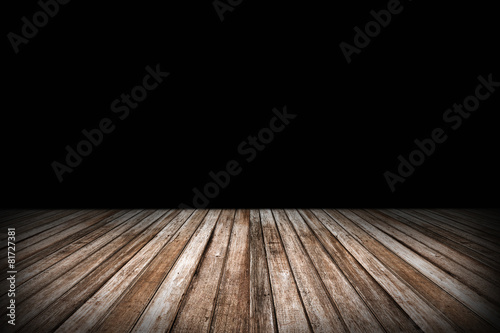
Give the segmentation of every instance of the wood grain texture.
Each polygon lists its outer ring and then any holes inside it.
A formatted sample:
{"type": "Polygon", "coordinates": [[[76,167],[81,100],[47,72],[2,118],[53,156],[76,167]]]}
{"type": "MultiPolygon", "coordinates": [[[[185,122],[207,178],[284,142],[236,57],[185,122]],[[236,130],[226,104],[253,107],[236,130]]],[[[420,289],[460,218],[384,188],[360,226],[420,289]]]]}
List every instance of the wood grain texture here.
{"type": "MultiPolygon", "coordinates": [[[[41,279],[34,278],[27,282],[19,288],[19,298],[25,300],[23,304],[29,304],[19,309],[19,315],[20,319],[19,324],[21,326],[26,323],[48,306],[55,301],[86,276],[101,265],[117,251],[127,244],[131,235],[144,231],[152,222],[145,218],[152,213],[148,211],[142,211],[132,217],[129,224],[123,224],[124,228],[118,233],[113,235],[110,239],[106,239],[106,244],[90,254],[79,258],[74,266],[70,269],[66,271],[67,265],[64,265],[61,270],[54,271],[54,275],[49,274],[43,275],[41,279]],[[32,291],[36,288],[40,288],[43,285],[42,289],[35,293],[32,291]],[[55,278],[48,278],[53,276],[58,276],[55,278]]],[[[67,257],[64,261],[68,262],[67,257]]]]}
{"type": "Polygon", "coordinates": [[[340,332],[345,332],[346,328],[344,323],[339,314],[337,308],[330,298],[318,273],[296,234],[284,211],[280,210],[274,210],[274,217],[294,276],[313,330],[315,332],[327,332],[331,331],[340,332]]]}
{"type": "MultiPolygon", "coordinates": [[[[84,325],[78,326],[79,330],[93,322],[87,319],[90,317],[97,321],[101,313],[104,313],[105,306],[121,295],[119,291],[115,293],[110,293],[113,297],[109,297],[109,290],[118,279],[125,287],[128,282],[126,278],[134,278],[134,273],[130,271],[130,267],[133,263],[135,258],[144,256],[143,250],[149,249],[148,245],[157,243],[164,236],[165,226],[169,224],[172,219],[179,212],[173,211],[166,214],[162,211],[158,211],[145,218],[154,221],[144,232],[139,234],[129,242],[121,249],[113,254],[105,263],[94,270],[44,310],[45,315],[42,313],[24,327],[27,333],[30,327],[37,327],[37,332],[49,332],[53,330],[65,321],[70,322],[67,318],[72,314],[79,312],[87,313],[89,316],[85,317],[84,325]],[[102,293],[104,290],[108,297],[97,305],[95,301],[102,293]],[[91,311],[84,312],[86,308],[90,304],[94,306],[91,311]],[[124,271],[127,275],[124,279],[124,271]]],[[[71,320],[75,321],[75,317],[71,320]]]]}
{"type": "Polygon", "coordinates": [[[464,299],[468,295],[473,295],[474,300],[466,300],[472,302],[476,301],[483,305],[491,305],[451,277],[445,274],[437,267],[432,265],[401,244],[395,241],[390,237],[348,210],[338,210],[354,224],[348,224],[339,216],[337,221],[359,241],[387,266],[389,266],[395,274],[411,285],[421,298],[434,305],[442,314],[459,328],[469,331],[483,332],[489,327],[481,318],[475,315],[469,304],[463,299],[458,300],[452,296],[461,292],[464,299]],[[392,251],[385,250],[388,244],[392,251]]]}
{"type": "Polygon", "coordinates": [[[351,253],[347,251],[339,241],[327,228],[313,212],[306,210],[300,210],[299,212],[330,255],[335,261],[339,267],[349,280],[353,286],[385,329],[386,331],[393,332],[401,331],[406,332],[414,332],[418,331],[416,323],[405,313],[397,303],[376,281],[361,265],[351,253]]]}
{"type": "Polygon", "coordinates": [[[189,285],[207,244],[211,236],[220,213],[217,209],[208,213],[203,222],[194,234],[170,272],[161,284],[153,297],[132,330],[132,332],[166,332],[171,328],[182,299],[189,285]]]}
{"type": "Polygon", "coordinates": [[[359,240],[347,230],[351,223],[348,219],[339,213],[330,211],[328,216],[323,212],[315,209],[314,212],[343,245],[384,289],[393,297],[396,301],[421,328],[428,332],[448,332],[457,330],[439,311],[424,300],[412,289],[408,288],[404,281],[399,278],[396,274],[385,266],[381,258],[378,258],[367,250],[359,240]]]}
{"type": "MultiPolygon", "coordinates": [[[[19,238],[16,283],[16,327],[7,326],[6,321],[0,322],[0,331],[35,332],[372,332],[500,332],[500,224],[497,211],[468,209],[288,209],[150,210],[88,210],[18,211],[0,212],[0,226],[16,222],[19,238]]],[[[8,299],[7,265],[3,261],[0,285],[0,315],[6,319],[8,299]]],[[[6,227],[0,234],[6,239],[6,227]]],[[[7,241],[0,245],[6,250],[7,241]]]]}
{"type": "Polygon", "coordinates": [[[269,272],[265,250],[259,211],[254,209],[250,211],[250,332],[254,333],[261,332],[276,332],[277,328],[273,302],[273,298],[269,276],[269,272]]]}
{"type": "Polygon", "coordinates": [[[311,327],[290,266],[272,213],[270,210],[261,210],[261,219],[265,249],[269,267],[271,286],[273,294],[278,330],[285,332],[307,332],[311,331],[311,327]]]}
{"type": "Polygon", "coordinates": [[[479,261],[484,263],[496,271],[500,273],[500,261],[494,259],[489,256],[491,252],[483,247],[479,244],[470,241],[464,238],[449,232],[438,226],[440,225],[431,223],[424,218],[420,218],[405,211],[389,209],[390,210],[381,210],[386,214],[408,225],[413,226],[422,232],[432,237],[437,239],[444,244],[456,249],[465,254],[479,261]]]}
{"type": "Polygon", "coordinates": [[[147,255],[152,259],[146,269],[121,298],[120,302],[116,303],[112,309],[106,313],[100,325],[96,329],[100,332],[129,331],[133,327],[153,296],[159,286],[174,264],[180,254],[206,214],[206,211],[198,211],[192,214],[188,212],[187,216],[176,219],[169,225],[169,229],[166,234],[168,238],[167,242],[158,253],[153,252],[147,255]]]}
{"type": "Polygon", "coordinates": [[[215,332],[241,332],[249,330],[250,290],[250,275],[249,228],[250,226],[248,210],[238,210],[236,214],[231,236],[226,263],[223,270],[222,278],[219,289],[211,330],[215,332]]]}
{"type": "Polygon", "coordinates": [[[210,329],[222,274],[224,265],[226,261],[227,251],[231,234],[232,233],[235,211],[231,210],[226,210],[221,215],[217,224],[213,237],[199,268],[194,277],[190,287],[180,308],[172,330],[174,332],[208,332],[210,329]]]}
{"type": "Polygon", "coordinates": [[[406,235],[426,245],[440,254],[473,272],[485,279],[497,285],[500,284],[500,280],[495,271],[486,265],[468,256],[448,245],[441,242],[437,239],[429,236],[422,231],[420,231],[413,225],[408,225],[399,221],[396,219],[377,211],[369,211],[368,213],[377,219],[381,223],[385,224],[400,231],[406,235]]]}
{"type": "Polygon", "coordinates": [[[342,317],[345,324],[350,332],[384,332],[383,328],[377,320],[356,290],[332,259],[316,237],[314,235],[298,212],[294,210],[287,210],[286,214],[294,227],[302,243],[318,272],[333,302],[336,306],[342,317]]]}

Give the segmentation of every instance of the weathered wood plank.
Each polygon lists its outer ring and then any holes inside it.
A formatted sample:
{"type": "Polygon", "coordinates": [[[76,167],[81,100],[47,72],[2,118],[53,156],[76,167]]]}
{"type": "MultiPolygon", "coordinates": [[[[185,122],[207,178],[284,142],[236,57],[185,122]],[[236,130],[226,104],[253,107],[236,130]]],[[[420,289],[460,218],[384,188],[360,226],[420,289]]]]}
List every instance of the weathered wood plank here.
{"type": "Polygon", "coordinates": [[[432,211],[437,214],[443,216],[447,217],[452,220],[472,226],[477,229],[479,229],[487,232],[498,237],[500,236],[500,226],[499,221],[495,222],[490,222],[489,220],[483,219],[483,217],[475,215],[463,209],[459,210],[441,209],[433,209],[432,211]]]}
{"type": "MultiPolygon", "coordinates": [[[[500,330],[500,267],[499,222],[495,212],[482,210],[421,209],[409,210],[253,210],[208,210],[86,211],[68,210],[0,212],[0,225],[15,222],[17,234],[16,293],[17,330],[23,332],[67,332],[80,331],[97,332],[163,331],[188,332],[249,331],[253,332],[312,331],[392,332],[441,331],[456,330],[488,332],[500,330]]],[[[6,309],[5,291],[8,280],[0,281],[0,308],[6,309]]]]}
{"type": "Polygon", "coordinates": [[[191,285],[179,309],[177,317],[172,328],[171,332],[209,332],[220,282],[225,261],[230,237],[232,232],[235,210],[224,210],[221,214],[216,226],[213,237],[205,254],[198,271],[193,278],[191,285]]]}
{"type": "MultiPolygon", "coordinates": [[[[20,285],[49,268],[50,267],[57,264],[62,265],[61,261],[67,257],[73,255],[72,262],[77,263],[77,261],[73,259],[80,255],[75,253],[76,252],[95,241],[126,221],[126,220],[131,217],[136,213],[121,211],[104,219],[100,228],[89,233],[73,242],[64,246],[52,253],[41,257],[37,254],[33,259],[42,258],[27,266],[31,258],[27,259],[18,265],[18,271],[23,272],[17,276],[17,283],[20,285]]],[[[80,257],[80,259],[96,250],[100,246],[100,242],[90,249],[87,249],[86,254],[80,257]]],[[[42,255],[43,255],[45,251],[41,251],[42,255]]]]}
{"type": "MultiPolygon", "coordinates": [[[[36,327],[38,332],[52,332],[71,315],[76,312],[81,311],[85,307],[90,296],[95,295],[105,289],[110,283],[110,279],[114,279],[122,274],[127,265],[139,255],[145,262],[148,258],[144,254],[145,249],[149,250],[149,244],[155,243],[160,237],[163,239],[166,226],[178,213],[178,211],[171,211],[168,213],[162,210],[158,210],[147,217],[143,222],[148,223],[148,219],[154,222],[142,232],[138,233],[136,237],[132,238],[125,246],[115,253],[107,260],[86,276],[31,321],[25,325],[21,331],[30,332],[32,327],[36,327]]],[[[94,322],[98,320],[100,313],[99,309],[95,309],[95,315],[90,313],[86,316],[85,325],[89,326],[94,322]]],[[[120,292],[109,292],[104,302],[109,302],[111,297],[120,297],[120,292]]],[[[127,286],[127,281],[122,279],[123,286],[127,286]]],[[[104,306],[101,302],[97,304],[96,308],[104,306]]],[[[75,330],[83,330],[84,326],[75,330]]],[[[132,273],[126,277],[131,278],[132,273]]]]}
{"type": "Polygon", "coordinates": [[[342,209],[338,211],[353,223],[346,223],[344,218],[339,215],[335,217],[336,221],[345,229],[353,235],[378,258],[419,293],[422,298],[426,299],[438,309],[462,330],[479,332],[492,331],[492,327],[486,324],[484,314],[493,315],[487,310],[482,310],[494,306],[476,294],[467,287],[421,257],[377,228],[372,225],[378,224],[376,220],[367,216],[368,222],[350,211],[342,209]],[[377,239],[377,244],[371,239],[377,239]],[[480,306],[481,310],[476,307],[480,306]],[[483,321],[479,316],[483,317],[483,321]]]}
{"type": "MultiPolygon", "coordinates": [[[[414,268],[440,288],[456,298],[456,300],[450,299],[446,301],[447,309],[440,309],[449,317],[453,315],[452,321],[469,331],[470,330],[481,328],[481,323],[472,313],[468,313],[460,306],[460,302],[494,326],[500,329],[500,309],[483,298],[459,281],[447,274],[438,267],[432,264],[382,231],[360,218],[349,210],[342,209],[338,210],[353,223],[345,223],[345,219],[335,219],[345,229],[354,223],[359,227],[414,268]],[[453,311],[445,312],[448,308],[453,311]]],[[[440,292],[436,288],[433,292],[429,292],[431,285],[427,285],[425,289],[428,293],[421,293],[424,297],[430,294],[434,295],[440,292]]],[[[371,219],[372,224],[378,224],[375,219],[371,219]]],[[[489,328],[485,327],[479,330],[483,332],[489,328]]],[[[361,240],[366,244],[366,237],[361,240]]],[[[394,263],[394,258],[388,263],[394,263]]],[[[379,254],[377,258],[383,258],[379,254]]],[[[354,230],[349,227],[349,231],[354,230]]],[[[393,269],[394,265],[389,266],[393,269]]],[[[405,280],[409,280],[408,276],[405,280]]]]}
{"type": "Polygon", "coordinates": [[[17,241],[19,241],[29,237],[29,236],[45,230],[49,228],[51,223],[60,219],[66,218],[75,214],[80,215],[84,213],[84,211],[76,210],[58,210],[53,212],[49,211],[35,218],[30,218],[26,220],[26,224],[24,221],[22,226],[16,227],[17,241]],[[34,231],[33,233],[33,229],[39,228],[39,227],[43,227],[34,231]]]}
{"type": "Polygon", "coordinates": [[[249,238],[249,210],[237,210],[233,226],[226,262],[224,268],[218,295],[216,302],[216,306],[211,329],[215,332],[249,332],[250,288],[250,274],[249,269],[250,265],[249,238]]]}
{"type": "Polygon", "coordinates": [[[288,217],[313,263],[330,295],[330,297],[336,305],[347,327],[350,332],[384,332],[384,330],[363,300],[352,285],[332,259],[315,236],[297,211],[289,209],[285,211],[288,217]]]}
{"type": "MultiPolygon", "coordinates": [[[[399,306],[395,301],[372,277],[360,264],[343,246],[326,227],[311,210],[298,210],[315,235],[347,278],[370,309],[373,314],[383,326],[387,332],[415,332],[420,331],[416,324],[399,306]]],[[[325,215],[322,220],[330,218],[325,215]]]]}
{"type": "MultiPolygon", "coordinates": [[[[49,212],[40,216],[33,217],[32,219],[27,219],[21,223],[27,225],[20,226],[16,226],[16,243],[20,243],[24,240],[38,233],[50,228],[50,224],[55,222],[53,221],[63,220],[63,223],[70,216],[74,214],[79,215],[83,214],[83,212],[75,210],[70,211],[58,211],[54,213],[49,212]]],[[[7,229],[5,228],[0,231],[0,236],[7,238],[7,229]]],[[[6,248],[7,244],[0,244],[0,249],[6,248]]]]}
{"type": "Polygon", "coordinates": [[[207,214],[207,210],[197,210],[188,218],[180,219],[169,225],[173,228],[169,232],[172,236],[156,255],[143,272],[114,305],[102,319],[101,323],[95,326],[93,331],[102,332],[129,332],[135,324],[154,295],[161,283],[169,273],[172,267],[207,214]]]}
{"type": "Polygon", "coordinates": [[[20,242],[18,244],[20,248],[16,255],[19,262],[21,262],[37,252],[42,250],[60,240],[69,237],[76,232],[92,225],[98,221],[95,217],[107,212],[89,211],[83,214],[65,221],[57,226],[30,238],[20,242]]]}
{"type": "Polygon", "coordinates": [[[474,248],[476,251],[480,249],[483,254],[489,257],[493,260],[500,260],[500,250],[499,245],[495,244],[487,239],[476,236],[475,233],[469,231],[465,231],[460,228],[458,228],[456,223],[449,222],[443,218],[436,217],[429,213],[424,211],[408,210],[409,214],[412,215],[417,216],[442,229],[448,232],[448,234],[453,234],[463,238],[470,242],[468,245],[470,247],[475,244],[474,248]]]}
{"type": "Polygon", "coordinates": [[[2,211],[2,215],[0,218],[0,228],[14,227],[18,227],[20,222],[40,215],[46,212],[42,210],[22,210],[20,211],[2,211]]]}
{"type": "Polygon", "coordinates": [[[145,210],[134,216],[125,224],[127,228],[124,232],[118,235],[89,256],[84,259],[79,261],[77,265],[47,284],[46,286],[35,294],[27,298],[26,284],[22,285],[19,289],[21,296],[21,291],[24,300],[19,310],[19,326],[22,326],[32,319],[44,309],[54,302],[75,285],[116,253],[135,238],[137,234],[143,232],[153,221],[146,218],[153,212],[145,210]]]}
{"type": "Polygon", "coordinates": [[[95,232],[97,229],[106,230],[103,226],[114,219],[124,214],[126,212],[122,210],[123,211],[107,211],[93,217],[86,221],[91,225],[86,228],[62,238],[58,235],[53,237],[54,242],[53,243],[48,240],[46,241],[53,244],[40,243],[31,247],[25,249],[30,252],[30,255],[24,258],[21,262],[16,265],[19,272],[20,271],[30,266],[30,271],[42,271],[33,268],[38,261],[47,259],[57,253],[63,248],[65,248],[69,245],[76,250],[76,246],[84,243],[84,241],[90,234],[95,232]]]}
{"type": "Polygon", "coordinates": [[[68,270],[79,264],[84,260],[97,251],[132,226],[122,223],[131,218],[140,211],[132,211],[121,216],[114,221],[115,228],[111,231],[103,234],[98,238],[92,242],[82,247],[78,250],[57,261],[60,257],[54,258],[50,261],[52,265],[41,271],[35,270],[30,268],[43,268],[40,266],[34,266],[27,268],[25,272],[18,277],[19,289],[17,296],[19,303],[62,275],[68,270]]]}
{"type": "Polygon", "coordinates": [[[250,333],[269,332],[277,332],[276,319],[274,313],[273,299],[268,268],[265,251],[259,211],[254,209],[250,211],[250,333]]]}
{"type": "MultiPolygon", "coordinates": [[[[384,264],[365,248],[334,219],[322,211],[316,210],[312,210],[315,214],[325,225],[329,230],[340,242],[358,261],[371,275],[391,296],[424,331],[429,332],[447,332],[456,331],[456,328],[437,310],[426,302],[391,271],[384,264]]],[[[344,217],[346,223],[351,223],[344,217]]]]}
{"type": "MultiPolygon", "coordinates": [[[[16,285],[18,286],[16,296],[16,302],[20,303],[31,295],[35,295],[38,291],[76,265],[103,246],[113,236],[113,232],[107,233],[110,230],[120,225],[123,227],[112,230],[119,233],[124,231],[127,227],[122,223],[137,213],[137,211],[124,213],[120,212],[108,218],[110,224],[105,226],[95,235],[89,235],[86,243],[81,244],[73,243],[47,257],[33,265],[19,272],[16,277],[16,285]],[[76,249],[82,249],[82,252],[77,253],[76,249]]],[[[0,305],[3,310],[7,304],[7,298],[4,297],[0,299],[0,305]]]]}
{"type": "Polygon", "coordinates": [[[469,235],[470,239],[479,243],[499,253],[500,253],[500,245],[496,243],[498,242],[498,237],[482,230],[475,228],[468,223],[460,223],[447,217],[431,211],[424,209],[416,209],[412,212],[417,212],[424,215],[429,217],[432,220],[438,221],[448,227],[453,228],[457,232],[461,234],[465,234],[469,235]]]}
{"type": "Polygon", "coordinates": [[[404,211],[391,209],[380,210],[385,214],[391,216],[399,221],[416,228],[423,233],[438,240],[439,241],[487,265],[500,273],[500,263],[484,254],[491,254],[491,251],[480,246],[461,237],[448,232],[416,216],[408,214],[404,211]]]}
{"type": "Polygon", "coordinates": [[[481,220],[491,222],[497,225],[500,221],[500,210],[484,209],[463,209],[464,212],[469,214],[469,216],[477,216],[481,217],[481,220]]]}
{"type": "Polygon", "coordinates": [[[388,225],[417,240],[431,249],[437,251],[436,256],[440,254],[473,272],[485,279],[496,284],[500,284],[500,279],[497,275],[496,271],[484,264],[452,248],[414,228],[414,225],[410,226],[399,221],[381,212],[373,210],[369,210],[365,212],[375,217],[379,221],[388,225]]]}
{"type": "Polygon", "coordinates": [[[198,228],[174,266],[160,286],[139,319],[131,332],[165,332],[170,329],[174,320],[183,297],[189,285],[203,253],[215,227],[220,211],[215,211],[211,210],[207,215],[199,228],[198,228]]]}
{"type": "MultiPolygon", "coordinates": [[[[47,254],[54,251],[54,248],[48,249],[46,247],[42,249],[35,248],[32,250],[39,250],[32,253],[32,255],[28,257],[24,256],[24,260],[16,263],[16,270],[19,274],[18,275],[19,277],[16,282],[19,285],[25,281],[29,276],[33,276],[34,273],[39,271],[36,266],[31,265],[30,270],[30,274],[23,270],[38,259],[46,257],[47,254]],[[43,251],[47,250],[49,251],[43,251]]],[[[5,278],[0,281],[0,296],[6,294],[8,290],[8,282],[5,278]]],[[[88,221],[98,221],[99,217],[107,216],[111,215],[111,212],[107,212],[96,216],[88,221]]],[[[67,237],[63,240],[71,242],[71,238],[72,237],[67,237]],[[65,239],[69,238],[69,240],[65,239]]],[[[16,253],[16,259],[20,257],[19,253],[16,253]]]]}
{"type": "Polygon", "coordinates": [[[303,247],[292,226],[283,210],[273,210],[274,216],[285,250],[287,256],[309,319],[314,332],[347,332],[346,328],[335,305],[330,300],[330,298],[322,283],[321,279],[307,253],[303,247]]]}
{"type": "Polygon", "coordinates": [[[290,267],[271,210],[261,210],[261,219],[264,242],[268,264],[277,322],[278,331],[283,332],[310,332],[311,328],[295,281],[290,267]]]}

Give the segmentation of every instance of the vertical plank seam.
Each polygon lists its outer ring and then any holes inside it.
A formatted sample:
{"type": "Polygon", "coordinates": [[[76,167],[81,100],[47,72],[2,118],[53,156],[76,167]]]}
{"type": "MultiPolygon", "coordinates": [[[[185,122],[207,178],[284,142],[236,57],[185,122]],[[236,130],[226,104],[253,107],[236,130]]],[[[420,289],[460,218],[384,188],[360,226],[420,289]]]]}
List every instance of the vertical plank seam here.
{"type": "MultiPolygon", "coordinates": [[[[148,307],[151,301],[155,296],[158,290],[170,272],[172,268],[181,256],[187,246],[198,229],[202,225],[203,221],[208,213],[208,210],[203,216],[199,224],[190,236],[188,240],[184,245],[182,249],[179,253],[175,260],[172,264],[168,272],[164,275],[162,279],[155,288],[155,291],[151,295],[150,299],[146,302],[141,312],[137,317],[127,333],[132,331],[137,323],[140,319],[148,307]]],[[[195,214],[196,210],[193,210],[191,214],[186,218],[186,220],[173,235],[172,237],[177,234],[177,233],[188,221],[191,217],[195,214]]],[[[170,239],[158,252],[152,260],[154,260],[165,247],[168,243],[169,245],[170,239]]],[[[144,268],[146,269],[149,265],[144,268]]]]}
{"type": "Polygon", "coordinates": [[[310,319],[301,294],[292,267],[289,260],[287,252],[282,239],[281,234],[277,225],[276,219],[274,215],[274,210],[271,210],[271,215],[274,221],[274,224],[278,235],[280,240],[281,246],[283,247],[283,251],[285,255],[292,276],[294,280],[295,286],[301,302],[305,316],[307,320],[309,328],[311,332],[314,332],[310,319]]]}
{"type": "MultiPolygon", "coordinates": [[[[171,332],[172,329],[179,314],[178,312],[182,305],[190,288],[194,278],[198,271],[209,247],[213,239],[214,233],[217,228],[217,226],[222,215],[223,211],[221,208],[219,213],[212,229],[209,236],[209,239],[205,245],[205,246],[199,260],[196,264],[196,268],[193,273],[186,289],[182,296],[180,301],[177,307],[175,316],[166,332],[171,332]]],[[[203,219],[199,226],[203,223],[204,219],[203,219]]],[[[207,214],[208,216],[209,211],[208,209],[207,214]]],[[[175,263],[171,266],[174,267],[175,263]]],[[[184,250],[180,253],[184,252],[184,250]]]]}
{"type": "Polygon", "coordinates": [[[317,268],[311,258],[301,239],[298,234],[294,225],[290,220],[284,209],[284,214],[297,238],[299,242],[302,247],[306,257],[309,262],[312,266],[316,275],[320,282],[323,289],[334,309],[336,314],[338,315],[339,319],[343,326],[345,330],[345,332],[349,332],[349,329],[344,319],[341,314],[337,304],[331,296],[324,282],[319,273],[317,268]]]}
{"type": "MultiPolygon", "coordinates": [[[[369,304],[363,295],[359,293],[359,292],[355,285],[351,280],[340,267],[321,241],[317,236],[316,232],[311,228],[305,217],[304,219],[303,212],[301,215],[299,210],[298,210],[305,223],[308,228],[311,232],[318,240],[318,242],[326,253],[338,270],[346,280],[360,298],[362,302],[366,305],[367,308],[381,326],[383,330],[387,332],[387,330],[382,324],[380,320],[377,316],[376,313],[369,304]]],[[[357,260],[354,256],[351,255],[353,258],[374,282],[378,284],[364,268],[357,260]]],[[[345,248],[342,243],[339,242],[339,244],[346,252],[350,254],[345,248]]],[[[392,299],[385,289],[381,288],[386,295],[392,299]]],[[[394,304],[399,307],[399,303],[398,305],[394,300],[394,304]]],[[[400,310],[407,315],[403,309],[400,310]]],[[[412,319],[408,317],[409,321],[412,319]]],[[[321,223],[319,219],[317,220],[321,223]]],[[[314,213],[310,212],[314,215],[314,213]]]]}
{"type": "Polygon", "coordinates": [[[270,269],[268,260],[268,256],[266,248],[262,224],[261,210],[259,208],[258,210],[259,218],[260,230],[262,239],[262,243],[264,251],[266,264],[267,268],[267,273],[268,271],[267,277],[270,288],[271,294],[271,302],[273,318],[274,328],[274,332],[277,333],[278,331],[278,327],[276,309],[274,299],[274,293],[273,288],[270,277],[270,269]]]}
{"type": "MultiPolygon", "coordinates": [[[[447,316],[447,315],[440,310],[423,295],[419,292],[389,266],[380,259],[371,251],[366,247],[365,247],[361,241],[357,236],[352,234],[344,228],[339,224],[340,227],[347,233],[357,241],[360,245],[362,247],[374,257],[388,270],[401,282],[410,290],[414,293],[424,302],[438,314],[440,314],[442,318],[458,331],[462,330],[447,316]]],[[[436,284],[417,269],[396,254],[389,248],[385,246],[377,239],[360,227],[357,227],[362,230],[370,237],[378,243],[383,247],[387,249],[397,257],[401,260],[406,263],[411,267],[429,282],[435,285],[446,293],[440,286],[436,284]]],[[[357,226],[357,224],[340,212],[339,213],[352,223],[357,226]]],[[[328,214],[331,218],[335,220],[330,214],[328,214]]],[[[388,237],[392,238],[391,236],[386,234],[388,237]]]]}

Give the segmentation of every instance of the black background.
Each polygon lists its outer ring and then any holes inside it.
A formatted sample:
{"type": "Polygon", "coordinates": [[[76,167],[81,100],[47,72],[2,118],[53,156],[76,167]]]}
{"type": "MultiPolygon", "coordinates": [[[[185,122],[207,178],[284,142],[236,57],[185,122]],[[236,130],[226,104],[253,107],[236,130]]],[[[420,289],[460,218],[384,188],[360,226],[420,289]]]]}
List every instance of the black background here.
{"type": "MultiPolygon", "coordinates": [[[[447,130],[448,139],[392,194],[383,176],[385,170],[396,172],[398,155],[407,156],[415,147],[413,140],[427,138],[435,127],[443,127],[443,111],[474,93],[478,76],[491,74],[500,82],[498,37],[499,25],[494,4],[456,3],[436,4],[430,1],[403,1],[404,10],[347,65],[338,44],[343,41],[353,44],[354,26],[362,27],[371,20],[370,11],[387,8],[387,1],[321,3],[245,0],[220,21],[211,1],[195,2],[179,1],[162,3],[149,1],[109,4],[75,1],[61,7],[59,13],[26,45],[21,45],[19,54],[15,54],[6,36],[3,40],[4,78],[0,135],[2,208],[39,208],[176,207],[181,203],[192,205],[193,187],[201,189],[210,180],[208,172],[222,170],[230,159],[242,160],[236,149],[243,140],[268,125],[274,107],[299,115],[260,154],[209,203],[213,207],[498,207],[499,91],[492,95],[457,131],[447,130]],[[146,66],[159,65],[171,75],[124,121],[115,120],[116,129],[60,184],[50,165],[54,161],[64,162],[66,144],[74,147],[83,137],[80,131],[97,127],[101,118],[117,118],[110,110],[111,102],[142,82],[146,66]]],[[[20,33],[23,15],[29,18],[40,8],[35,1],[3,4],[4,37],[9,32],[20,33]]]]}

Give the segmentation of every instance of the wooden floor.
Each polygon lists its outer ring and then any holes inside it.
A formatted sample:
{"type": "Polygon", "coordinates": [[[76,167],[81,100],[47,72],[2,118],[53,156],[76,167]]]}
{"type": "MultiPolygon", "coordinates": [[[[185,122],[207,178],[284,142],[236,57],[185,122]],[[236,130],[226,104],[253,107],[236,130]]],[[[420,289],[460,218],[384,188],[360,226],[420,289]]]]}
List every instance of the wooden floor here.
{"type": "Polygon", "coordinates": [[[7,227],[16,226],[16,326],[7,325],[8,302],[7,259],[1,261],[1,331],[40,332],[223,332],[345,332],[442,332],[463,331],[500,332],[500,213],[495,210],[392,209],[372,210],[296,210],[161,210],[13,211],[0,213],[1,253],[7,254],[7,227]]]}

